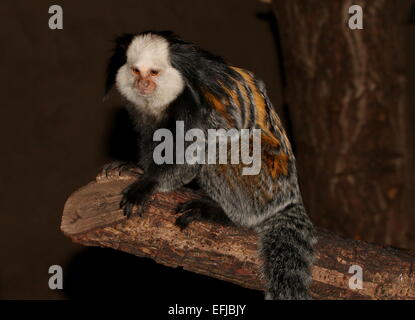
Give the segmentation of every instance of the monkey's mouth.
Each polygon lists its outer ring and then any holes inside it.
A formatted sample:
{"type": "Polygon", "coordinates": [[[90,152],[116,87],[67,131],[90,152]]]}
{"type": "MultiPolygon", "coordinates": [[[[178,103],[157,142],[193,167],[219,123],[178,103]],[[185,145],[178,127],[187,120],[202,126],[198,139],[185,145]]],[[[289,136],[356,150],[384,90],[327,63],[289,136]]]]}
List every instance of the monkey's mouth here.
{"type": "Polygon", "coordinates": [[[136,88],[136,93],[137,91],[138,95],[145,97],[151,96],[154,92],[156,90],[152,89],[140,89],[136,88]]]}

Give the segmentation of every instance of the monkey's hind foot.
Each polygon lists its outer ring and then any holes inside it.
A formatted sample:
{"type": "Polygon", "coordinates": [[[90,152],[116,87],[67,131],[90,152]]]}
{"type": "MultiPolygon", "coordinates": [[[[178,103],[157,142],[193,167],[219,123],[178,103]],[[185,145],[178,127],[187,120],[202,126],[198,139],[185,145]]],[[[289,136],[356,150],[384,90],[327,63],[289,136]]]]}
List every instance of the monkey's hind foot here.
{"type": "Polygon", "coordinates": [[[195,199],[181,204],[176,208],[176,213],[181,214],[176,220],[175,223],[182,230],[186,228],[191,222],[196,221],[207,221],[223,225],[233,225],[232,221],[228,218],[222,208],[212,200],[208,199],[195,199]]]}
{"type": "Polygon", "coordinates": [[[124,178],[136,177],[141,174],[143,174],[143,170],[135,164],[130,162],[114,161],[104,165],[102,170],[98,175],[96,179],[99,182],[105,180],[124,178]]]}

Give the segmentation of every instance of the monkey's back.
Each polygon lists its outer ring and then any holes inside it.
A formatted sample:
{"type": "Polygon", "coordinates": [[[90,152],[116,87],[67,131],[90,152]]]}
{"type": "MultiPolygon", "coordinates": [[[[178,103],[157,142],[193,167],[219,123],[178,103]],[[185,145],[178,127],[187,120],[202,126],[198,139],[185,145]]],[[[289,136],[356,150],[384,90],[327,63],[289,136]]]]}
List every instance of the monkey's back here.
{"type": "MultiPolygon", "coordinates": [[[[235,67],[231,67],[240,76],[232,79],[224,89],[225,95],[221,97],[216,96],[210,92],[205,92],[205,98],[212,109],[210,125],[217,129],[261,129],[261,168],[258,174],[250,175],[242,174],[245,165],[241,163],[237,164],[209,164],[202,166],[199,182],[202,187],[213,199],[219,203],[229,217],[236,223],[248,226],[254,225],[276,212],[277,207],[282,207],[287,203],[301,201],[294,158],[289,141],[283,128],[281,122],[268,97],[263,82],[255,78],[251,72],[235,67]]],[[[228,163],[230,158],[230,145],[228,145],[228,163]]]]}

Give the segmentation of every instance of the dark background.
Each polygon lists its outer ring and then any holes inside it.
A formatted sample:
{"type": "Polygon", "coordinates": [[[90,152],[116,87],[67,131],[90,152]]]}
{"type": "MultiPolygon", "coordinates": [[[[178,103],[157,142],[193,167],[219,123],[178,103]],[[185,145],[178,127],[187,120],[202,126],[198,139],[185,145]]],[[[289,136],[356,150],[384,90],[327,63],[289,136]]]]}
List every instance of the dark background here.
{"type": "Polygon", "coordinates": [[[167,297],[234,297],[238,296],[262,298],[262,294],[219,281],[178,270],[166,268],[146,259],[141,259],[108,249],[87,248],[74,244],[60,232],[60,222],[63,206],[69,195],[78,188],[93,180],[100,168],[116,154],[123,156],[122,147],[117,143],[123,135],[123,113],[118,112],[121,102],[115,92],[104,104],[102,98],[106,61],[112,48],[111,41],[117,33],[137,32],[149,29],[169,29],[215,53],[221,55],[234,65],[250,69],[266,81],[271,99],[282,116],[277,51],[269,19],[269,5],[253,0],[247,1],[233,0],[181,1],[178,7],[176,1],[125,1],[28,1],[2,1],[0,5],[1,76],[1,125],[0,144],[1,148],[0,221],[0,298],[13,299],[52,298],[148,296],[167,297]],[[48,289],[48,267],[55,264],[62,265],[65,274],[64,291],[48,289]],[[50,30],[48,26],[48,7],[54,4],[63,6],[64,30],[50,30]]]}

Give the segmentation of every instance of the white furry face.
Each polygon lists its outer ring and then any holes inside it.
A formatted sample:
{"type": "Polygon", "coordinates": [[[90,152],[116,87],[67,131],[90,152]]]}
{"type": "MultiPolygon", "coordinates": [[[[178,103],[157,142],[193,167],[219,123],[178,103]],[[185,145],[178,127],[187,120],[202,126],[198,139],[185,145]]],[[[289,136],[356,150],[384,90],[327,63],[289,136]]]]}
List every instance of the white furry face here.
{"type": "Polygon", "coordinates": [[[146,113],[150,113],[158,117],[168,106],[183,90],[185,85],[182,77],[178,70],[172,67],[169,56],[168,42],[163,38],[159,36],[151,34],[146,34],[133,39],[127,50],[127,62],[118,71],[116,78],[116,85],[121,94],[138,108],[146,113]]]}

